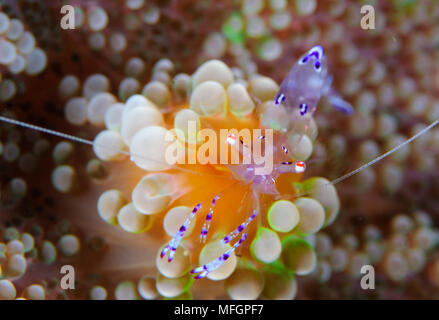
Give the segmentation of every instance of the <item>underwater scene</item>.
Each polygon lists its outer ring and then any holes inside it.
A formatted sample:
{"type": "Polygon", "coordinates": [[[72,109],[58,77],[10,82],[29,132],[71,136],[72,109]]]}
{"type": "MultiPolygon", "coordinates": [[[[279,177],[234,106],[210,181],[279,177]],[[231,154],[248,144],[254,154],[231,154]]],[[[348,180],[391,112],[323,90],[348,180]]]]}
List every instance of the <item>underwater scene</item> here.
{"type": "Polygon", "coordinates": [[[439,0],[0,0],[0,300],[439,300],[439,0]]]}

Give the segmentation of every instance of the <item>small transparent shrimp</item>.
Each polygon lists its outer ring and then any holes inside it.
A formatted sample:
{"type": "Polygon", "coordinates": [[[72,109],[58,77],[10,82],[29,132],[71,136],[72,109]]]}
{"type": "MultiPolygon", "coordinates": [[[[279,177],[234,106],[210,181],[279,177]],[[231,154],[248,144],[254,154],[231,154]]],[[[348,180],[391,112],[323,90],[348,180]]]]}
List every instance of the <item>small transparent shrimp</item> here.
{"type": "Polygon", "coordinates": [[[163,258],[166,254],[169,250],[170,251],[169,253],[168,262],[171,262],[178,247],[184,235],[187,230],[189,225],[195,216],[197,212],[201,207],[201,203],[198,203],[193,209],[189,217],[188,217],[168,244],[161,252],[160,257],[163,258]]]}
{"type": "Polygon", "coordinates": [[[244,233],[241,237],[239,241],[236,242],[233,246],[233,247],[226,251],[226,252],[216,259],[200,267],[196,268],[191,271],[192,274],[201,273],[193,278],[197,279],[200,279],[206,277],[209,273],[214,271],[216,270],[223,265],[237,248],[245,241],[247,237],[247,233],[244,233]]]}
{"type": "MultiPolygon", "coordinates": [[[[272,139],[272,150],[266,148],[263,153],[271,152],[273,156],[273,170],[268,174],[261,175],[255,174],[258,167],[256,163],[227,165],[236,178],[247,183],[251,183],[259,193],[277,195],[276,181],[282,173],[303,173],[306,168],[306,163],[302,161],[293,161],[289,154],[293,154],[296,148],[309,126],[309,122],[317,108],[318,103],[322,97],[326,97],[333,107],[346,114],[350,114],[354,111],[349,103],[343,100],[339,94],[331,87],[333,78],[328,71],[327,61],[322,46],[315,46],[299,58],[285,77],[274,100],[274,104],[285,108],[289,115],[289,134],[299,135],[292,146],[291,141],[287,144],[286,132],[277,132],[272,139]]],[[[235,145],[236,137],[227,142],[238,149],[243,158],[253,153],[251,146],[244,145],[244,150],[235,145]]],[[[266,135],[261,135],[258,140],[266,140],[266,135]]]]}

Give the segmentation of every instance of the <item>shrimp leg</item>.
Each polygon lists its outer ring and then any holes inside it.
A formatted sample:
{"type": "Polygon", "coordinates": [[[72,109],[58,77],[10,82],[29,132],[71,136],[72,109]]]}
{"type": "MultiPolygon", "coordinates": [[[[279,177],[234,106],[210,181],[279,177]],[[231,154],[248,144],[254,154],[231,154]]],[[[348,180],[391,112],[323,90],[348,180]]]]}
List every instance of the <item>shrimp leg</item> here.
{"type": "Polygon", "coordinates": [[[219,195],[216,195],[213,199],[211,205],[210,209],[209,207],[209,211],[206,216],[206,217],[200,236],[200,241],[204,243],[206,239],[207,234],[209,230],[211,221],[213,216],[213,207],[215,206],[216,202],[219,198],[219,195]]]}
{"type": "Polygon", "coordinates": [[[228,250],[218,258],[200,267],[196,268],[191,271],[192,274],[196,274],[199,273],[198,275],[193,278],[198,279],[200,279],[206,277],[210,272],[214,271],[223,265],[236,249],[237,248],[244,242],[247,236],[247,233],[244,233],[241,237],[239,241],[236,242],[233,246],[233,247],[228,250]]]}
{"type": "Polygon", "coordinates": [[[256,216],[258,211],[254,210],[252,215],[244,222],[241,224],[233,231],[222,239],[221,241],[223,244],[227,244],[228,243],[241,233],[256,216]]]}

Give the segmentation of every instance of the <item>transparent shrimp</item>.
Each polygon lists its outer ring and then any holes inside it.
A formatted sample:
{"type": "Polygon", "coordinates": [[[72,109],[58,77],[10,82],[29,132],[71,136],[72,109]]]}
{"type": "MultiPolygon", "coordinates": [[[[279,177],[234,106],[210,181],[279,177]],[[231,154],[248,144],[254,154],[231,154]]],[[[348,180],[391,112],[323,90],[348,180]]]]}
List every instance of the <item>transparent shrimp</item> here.
{"type": "MultiPolygon", "coordinates": [[[[251,183],[259,193],[278,195],[278,191],[276,187],[276,182],[279,176],[284,173],[303,173],[306,168],[306,163],[302,161],[294,161],[291,156],[307,131],[311,119],[321,98],[325,96],[334,108],[346,114],[351,114],[353,110],[350,104],[342,99],[340,95],[331,87],[333,78],[328,71],[327,61],[322,46],[315,46],[299,58],[285,77],[274,100],[274,105],[285,109],[289,116],[288,121],[288,136],[297,134],[297,138],[289,140],[287,149],[287,133],[281,129],[275,135],[270,137],[271,149],[265,148],[264,153],[271,152],[273,156],[273,170],[268,174],[257,174],[258,165],[254,163],[248,164],[227,165],[234,176],[247,183],[251,183]]],[[[234,137],[228,141],[241,155],[245,159],[253,155],[254,149],[241,141],[241,145],[236,142],[239,137],[234,137]]],[[[261,135],[258,140],[267,140],[269,136],[261,135]]]]}
{"type": "Polygon", "coordinates": [[[315,46],[299,58],[293,66],[281,84],[280,88],[274,100],[275,105],[283,106],[290,115],[289,122],[291,132],[300,136],[296,143],[300,142],[301,137],[305,134],[312,116],[316,110],[319,100],[325,96],[334,108],[346,114],[351,114],[353,110],[352,106],[347,102],[331,87],[333,78],[329,73],[326,58],[322,46],[315,46]]]}
{"type": "MultiPolygon", "coordinates": [[[[323,189],[325,186],[334,185],[343,181],[349,178],[363,170],[373,165],[409,144],[439,124],[439,118],[422,130],[399,145],[370,161],[358,168],[344,175],[325,184],[318,186],[323,189]]],[[[230,249],[218,258],[200,267],[193,269],[190,273],[201,273],[194,278],[199,279],[206,277],[211,272],[217,269],[226,262],[230,256],[246,239],[248,233],[244,233],[238,242],[230,249]]],[[[180,228],[178,232],[174,236],[166,247],[162,250],[161,255],[162,259],[170,250],[168,262],[171,262],[176,251],[190,223],[191,223],[197,212],[202,207],[200,202],[193,209],[189,217],[180,228]]],[[[93,146],[93,142],[56,131],[50,130],[12,119],[6,117],[0,116],[0,121],[19,126],[31,129],[60,137],[64,139],[71,140],[93,146]]],[[[248,219],[226,237],[222,239],[222,243],[228,243],[247,227],[252,220],[257,216],[258,209],[248,219]]],[[[256,198],[260,190],[253,188],[253,192],[256,198]]],[[[306,196],[310,192],[304,192],[296,196],[306,196]]],[[[288,149],[280,147],[285,154],[287,154],[288,149]]],[[[298,164],[304,165],[304,163],[296,163],[296,168],[298,164]]],[[[262,135],[260,138],[265,139],[262,135]]]]}

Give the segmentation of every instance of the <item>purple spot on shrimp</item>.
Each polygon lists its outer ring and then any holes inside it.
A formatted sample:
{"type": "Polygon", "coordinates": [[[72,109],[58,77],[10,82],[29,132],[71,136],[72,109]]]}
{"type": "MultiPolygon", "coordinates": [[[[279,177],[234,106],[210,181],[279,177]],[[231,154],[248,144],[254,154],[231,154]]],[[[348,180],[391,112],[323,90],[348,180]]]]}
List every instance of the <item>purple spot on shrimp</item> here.
{"type": "Polygon", "coordinates": [[[238,232],[240,232],[244,229],[244,225],[241,224],[238,228],[238,232]]]}
{"type": "Polygon", "coordinates": [[[311,52],[311,54],[317,54],[317,59],[321,59],[323,57],[324,53],[323,47],[319,45],[316,46],[315,46],[310,50],[311,52]]]}
{"type": "Polygon", "coordinates": [[[281,93],[277,95],[275,99],[275,104],[277,105],[285,101],[286,98],[284,94],[282,93],[281,93]]]}
{"type": "Polygon", "coordinates": [[[316,61],[314,65],[315,69],[318,70],[319,70],[321,66],[321,62],[320,61],[316,61]]]}
{"type": "Polygon", "coordinates": [[[307,56],[306,56],[301,60],[302,64],[308,63],[307,62],[309,58],[308,54],[307,56]]]}
{"type": "Polygon", "coordinates": [[[299,107],[300,115],[303,116],[307,113],[308,109],[308,108],[307,104],[302,103],[302,104],[299,105],[299,107]]]}
{"type": "Polygon", "coordinates": [[[290,161],[285,161],[287,162],[282,162],[282,164],[286,165],[290,165],[293,163],[290,161]]]}
{"type": "Polygon", "coordinates": [[[223,258],[224,261],[228,259],[230,256],[229,254],[224,254],[222,258],[223,258]]]}
{"type": "Polygon", "coordinates": [[[179,230],[181,232],[185,232],[186,231],[186,227],[183,225],[182,225],[179,230]]]}

